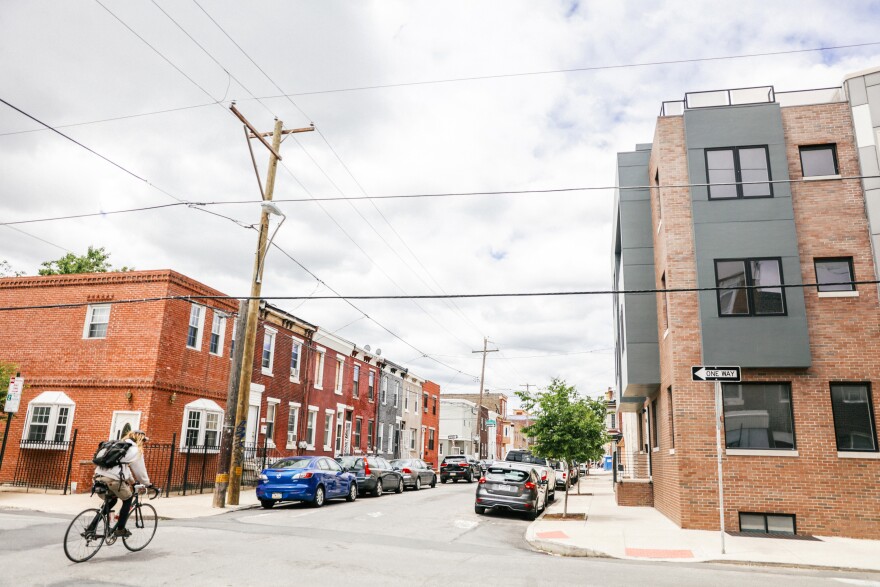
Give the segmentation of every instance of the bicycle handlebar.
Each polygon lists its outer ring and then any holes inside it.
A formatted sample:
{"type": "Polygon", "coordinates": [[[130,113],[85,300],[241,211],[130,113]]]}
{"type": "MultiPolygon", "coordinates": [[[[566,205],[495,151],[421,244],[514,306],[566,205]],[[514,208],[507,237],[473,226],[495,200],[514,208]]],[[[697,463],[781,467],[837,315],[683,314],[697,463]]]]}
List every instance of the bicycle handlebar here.
{"type": "Polygon", "coordinates": [[[135,485],[135,489],[139,494],[142,488],[146,493],[151,493],[152,496],[148,495],[148,499],[152,500],[160,496],[162,489],[152,485],[146,486],[140,484],[135,485]]]}

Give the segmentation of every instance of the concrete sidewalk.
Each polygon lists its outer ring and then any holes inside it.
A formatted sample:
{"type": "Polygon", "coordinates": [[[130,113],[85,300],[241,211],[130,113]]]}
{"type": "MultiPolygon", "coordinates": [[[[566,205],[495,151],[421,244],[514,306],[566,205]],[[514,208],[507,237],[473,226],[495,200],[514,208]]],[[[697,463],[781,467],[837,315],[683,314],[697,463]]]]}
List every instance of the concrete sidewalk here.
{"type": "Polygon", "coordinates": [[[556,500],[541,517],[527,528],[526,539],[536,549],[559,555],[684,562],[698,562],[715,561],[854,569],[880,571],[880,541],[818,536],[817,540],[762,537],[725,536],[726,554],[721,555],[721,535],[719,531],[683,530],[653,507],[620,507],[615,502],[611,472],[592,470],[590,475],[581,478],[580,487],[581,495],[573,488],[568,500],[568,513],[581,513],[578,521],[546,519],[546,514],[562,514],[565,495],[558,490],[556,500]]]}
{"type": "MultiPolygon", "coordinates": [[[[90,507],[99,507],[101,501],[98,496],[91,496],[87,493],[63,495],[59,492],[47,493],[40,491],[23,492],[19,490],[14,491],[5,487],[0,489],[0,511],[9,510],[33,510],[48,513],[70,516],[90,507]]],[[[222,508],[212,508],[213,493],[209,493],[181,496],[172,494],[167,498],[163,495],[158,499],[144,501],[155,507],[159,516],[166,519],[188,519],[212,516],[236,510],[254,507],[259,505],[254,488],[242,488],[238,506],[229,506],[222,508]]]]}

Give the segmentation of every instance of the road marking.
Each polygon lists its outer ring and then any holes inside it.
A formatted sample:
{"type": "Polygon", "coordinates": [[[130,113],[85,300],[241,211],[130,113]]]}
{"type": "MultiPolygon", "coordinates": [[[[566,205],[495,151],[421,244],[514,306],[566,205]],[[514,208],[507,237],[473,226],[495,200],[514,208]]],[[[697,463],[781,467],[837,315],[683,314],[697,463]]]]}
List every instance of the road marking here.
{"type": "Polygon", "coordinates": [[[880,586],[880,582],[874,581],[854,579],[840,578],[834,578],[834,580],[843,583],[854,585],[858,585],[871,586],[875,587],[880,586]]]}
{"type": "Polygon", "coordinates": [[[380,517],[384,515],[382,512],[372,512],[365,514],[370,517],[376,518],[380,517]]]}
{"type": "Polygon", "coordinates": [[[458,528],[468,530],[476,527],[479,523],[475,521],[465,520],[456,520],[453,525],[458,528]]]}

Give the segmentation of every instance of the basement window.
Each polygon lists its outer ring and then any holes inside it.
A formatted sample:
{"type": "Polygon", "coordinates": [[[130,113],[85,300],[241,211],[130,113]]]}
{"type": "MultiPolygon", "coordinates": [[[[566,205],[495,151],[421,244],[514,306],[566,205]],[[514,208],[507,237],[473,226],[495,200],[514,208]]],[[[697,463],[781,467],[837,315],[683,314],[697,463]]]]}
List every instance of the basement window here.
{"type": "Polygon", "coordinates": [[[751,513],[739,512],[740,531],[761,534],[777,534],[796,535],[796,530],[795,515],[791,514],[779,514],[751,513]]]}

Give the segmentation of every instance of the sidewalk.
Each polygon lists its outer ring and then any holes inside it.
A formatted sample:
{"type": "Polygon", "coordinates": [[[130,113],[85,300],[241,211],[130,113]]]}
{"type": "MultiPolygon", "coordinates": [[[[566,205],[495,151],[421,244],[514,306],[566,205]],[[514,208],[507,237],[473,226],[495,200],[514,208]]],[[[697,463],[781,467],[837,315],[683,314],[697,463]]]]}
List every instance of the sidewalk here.
{"type": "MultiPolygon", "coordinates": [[[[19,490],[13,491],[9,488],[0,488],[0,511],[23,509],[70,516],[90,507],[98,507],[101,502],[97,496],[91,496],[87,493],[62,495],[58,492],[45,493],[39,490],[26,493],[19,490]]],[[[160,518],[169,519],[186,519],[206,517],[255,506],[259,504],[253,488],[242,488],[239,505],[220,508],[212,508],[213,493],[209,493],[181,496],[172,494],[167,498],[163,495],[159,498],[152,500],[143,500],[155,507],[160,518]]]]}
{"type": "MultiPolygon", "coordinates": [[[[698,562],[715,561],[854,569],[880,571],[880,541],[829,537],[820,537],[816,540],[760,537],[725,536],[727,554],[721,555],[721,536],[719,531],[683,530],[653,507],[620,507],[615,502],[611,472],[593,470],[589,475],[580,479],[580,490],[583,495],[579,496],[575,487],[569,495],[568,511],[582,514],[578,521],[539,518],[528,527],[525,537],[534,549],[566,556],[603,557],[637,560],[653,560],[683,562],[698,562]]],[[[546,514],[562,514],[565,495],[558,490],[556,501],[547,508],[546,514]]]]}

